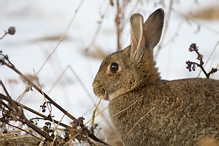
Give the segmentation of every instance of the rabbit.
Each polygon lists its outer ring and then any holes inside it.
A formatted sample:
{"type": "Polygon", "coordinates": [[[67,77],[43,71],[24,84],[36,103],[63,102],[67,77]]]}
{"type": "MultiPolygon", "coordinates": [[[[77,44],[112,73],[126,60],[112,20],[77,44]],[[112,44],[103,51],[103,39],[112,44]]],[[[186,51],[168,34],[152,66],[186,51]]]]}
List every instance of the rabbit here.
{"type": "Polygon", "coordinates": [[[124,146],[191,146],[193,145],[202,146],[206,145],[219,146],[219,112],[218,108],[219,98],[219,80],[204,78],[194,78],[174,80],[172,81],[162,80],[158,72],[153,56],[153,49],[159,42],[162,32],[164,20],[164,10],[158,9],[149,16],[145,23],[143,23],[143,17],[137,13],[133,14],[130,19],[131,37],[131,44],[123,50],[113,53],[106,57],[102,62],[98,72],[92,84],[94,93],[98,97],[109,101],[109,111],[111,119],[124,146]]]}

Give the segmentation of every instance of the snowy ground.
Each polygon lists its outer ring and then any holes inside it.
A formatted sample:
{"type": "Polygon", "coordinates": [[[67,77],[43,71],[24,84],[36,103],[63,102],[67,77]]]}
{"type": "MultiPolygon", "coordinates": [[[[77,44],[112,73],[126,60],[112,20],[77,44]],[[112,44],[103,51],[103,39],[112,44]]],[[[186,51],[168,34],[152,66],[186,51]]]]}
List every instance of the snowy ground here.
{"type": "MultiPolygon", "coordinates": [[[[43,90],[47,93],[67,66],[70,66],[76,73],[88,91],[89,95],[84,89],[81,84],[71,70],[67,70],[64,76],[53,89],[49,94],[58,103],[76,117],[82,116],[86,118],[85,122],[91,118],[94,106],[99,101],[94,95],[92,91],[92,82],[101,62],[101,59],[95,59],[84,55],[84,51],[90,44],[95,35],[95,33],[102,14],[104,17],[100,32],[96,39],[95,44],[99,48],[106,53],[114,52],[116,47],[116,30],[114,21],[116,12],[116,7],[111,7],[108,0],[86,0],[81,5],[71,26],[66,35],[66,38],[60,45],[38,75],[40,83],[43,85],[43,90]]],[[[74,1],[67,0],[63,1],[55,0],[46,0],[48,1],[39,0],[36,2],[32,0],[20,0],[19,3],[15,0],[9,0],[5,1],[0,1],[0,37],[9,26],[16,26],[16,34],[13,36],[7,36],[2,40],[0,40],[0,49],[3,53],[8,55],[12,63],[24,74],[34,74],[32,70],[38,71],[48,56],[53,50],[57,44],[59,39],[50,38],[56,36],[60,37],[63,34],[80,3],[80,0],[74,1]]],[[[205,0],[199,0],[199,4],[194,3],[194,1],[181,1],[173,6],[175,10],[172,12],[167,33],[164,40],[164,46],[159,53],[157,60],[157,66],[163,79],[173,80],[172,79],[196,77],[199,71],[190,73],[185,69],[186,65],[184,61],[191,60],[195,61],[196,54],[188,52],[188,49],[191,43],[196,43],[199,47],[200,53],[204,54],[204,60],[206,60],[219,40],[219,20],[212,20],[208,21],[204,20],[186,21],[183,15],[189,14],[189,11],[196,11],[208,5],[219,5],[218,0],[211,0],[210,2],[205,0]],[[199,31],[199,23],[201,27],[199,31]],[[177,36],[173,35],[177,32],[177,36]],[[170,39],[174,36],[174,40],[170,39]]],[[[12,97],[15,99],[24,91],[25,87],[18,75],[4,66],[0,66],[0,79],[3,81],[12,97]],[[10,79],[18,82],[9,83],[10,79]]],[[[43,97],[35,91],[26,93],[21,102],[39,111],[39,106],[43,101],[43,97]]],[[[155,8],[153,3],[144,3],[138,5],[134,12],[140,12],[146,17],[157,8],[162,7],[158,4],[155,8]]],[[[122,46],[125,47],[129,44],[130,35],[128,22],[122,37],[122,46]]],[[[212,62],[215,67],[219,62],[219,49],[217,48],[206,68],[208,69],[212,62]]],[[[127,13],[126,18],[134,6],[136,2],[131,2],[126,9],[127,13]]],[[[62,114],[53,109],[53,113],[58,121],[61,118],[62,114]]],[[[99,124],[105,123],[101,116],[96,119],[99,124]]],[[[103,101],[100,106],[100,110],[107,106],[107,102],[103,101]]],[[[166,2],[165,12],[168,12],[168,2],[166,2]]],[[[66,117],[63,122],[71,122],[66,117]]],[[[219,79],[218,73],[213,77],[219,79]]],[[[106,110],[105,112],[106,118],[109,119],[106,110]]],[[[94,51],[93,46],[89,51],[94,51]]],[[[201,74],[202,78],[205,75],[201,74]]],[[[3,89],[0,89],[1,94],[3,89]]]]}

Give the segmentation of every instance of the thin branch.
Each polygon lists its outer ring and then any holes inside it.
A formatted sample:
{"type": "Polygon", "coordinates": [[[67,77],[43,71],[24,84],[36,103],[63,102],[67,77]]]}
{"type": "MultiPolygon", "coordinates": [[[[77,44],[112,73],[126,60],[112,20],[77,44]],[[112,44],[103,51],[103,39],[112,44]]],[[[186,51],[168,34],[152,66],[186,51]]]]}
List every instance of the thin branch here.
{"type": "Polygon", "coordinates": [[[78,11],[82,5],[84,1],[85,0],[81,0],[81,1],[77,9],[76,9],[74,14],[71,19],[69,24],[68,25],[66,29],[62,35],[57,45],[56,46],[46,59],[38,71],[37,74],[38,75],[47,62],[51,57],[57,49],[61,43],[64,39],[64,38],[73,22],[75,18],[78,11]]]}
{"type": "Polygon", "coordinates": [[[6,95],[11,99],[11,97],[8,92],[3,83],[1,79],[0,82],[0,84],[2,87],[6,95]]]}
{"type": "Polygon", "coordinates": [[[92,119],[92,127],[94,125],[94,121],[96,116],[95,115],[98,107],[102,99],[100,98],[93,112],[92,119]]]}
{"type": "MultiPolygon", "coordinates": [[[[205,64],[204,63],[204,67],[205,67],[212,56],[216,49],[219,44],[219,42],[218,40],[213,50],[207,60],[205,64]]],[[[201,69],[198,75],[199,78],[200,75],[202,70],[201,69]]]]}
{"type": "Polygon", "coordinates": [[[25,132],[26,133],[39,140],[39,141],[43,141],[43,140],[29,132],[19,127],[12,125],[8,123],[5,123],[8,125],[15,128],[25,132]]]}
{"type": "Polygon", "coordinates": [[[141,0],[137,0],[135,4],[132,8],[132,9],[128,15],[127,14],[128,18],[124,21],[123,22],[123,23],[121,27],[121,29],[122,33],[124,29],[126,24],[129,22],[130,18],[130,17],[134,12],[141,0]]]}
{"type": "Polygon", "coordinates": [[[56,107],[69,117],[70,119],[75,120],[77,119],[74,117],[69,113],[65,110],[53,100],[45,93],[41,91],[39,87],[37,86],[24,75],[17,69],[13,66],[12,66],[4,61],[1,61],[3,65],[5,65],[13,70],[21,76],[21,78],[22,78],[26,81],[40,93],[43,95],[44,94],[47,100],[48,100],[56,107]]]}
{"type": "Polygon", "coordinates": [[[54,128],[58,136],[58,134],[57,127],[56,127],[52,114],[47,101],[45,97],[45,95],[43,91],[41,86],[40,85],[36,72],[34,71],[35,76],[38,84],[40,86],[41,92],[42,93],[47,106],[51,120],[54,126],[54,128]]]}
{"type": "MultiPolygon", "coordinates": [[[[100,111],[100,112],[95,115],[95,117],[96,117],[102,113],[107,109],[108,109],[108,106],[106,107],[100,111]]],[[[86,125],[93,120],[91,119],[89,120],[84,124],[86,125]]]]}
{"type": "Polygon", "coordinates": [[[1,39],[2,39],[8,34],[10,35],[14,35],[16,31],[15,27],[12,27],[12,26],[8,28],[8,31],[5,31],[4,35],[1,37],[0,38],[1,39]]]}
{"type": "Polygon", "coordinates": [[[44,137],[48,140],[50,141],[54,140],[48,135],[49,134],[45,132],[40,129],[36,126],[30,121],[27,119],[23,113],[23,112],[22,108],[18,108],[14,101],[11,99],[7,97],[0,93],[0,99],[5,100],[11,104],[14,109],[13,111],[15,111],[14,113],[16,114],[14,115],[20,118],[16,120],[18,120],[24,124],[25,124],[29,127],[30,127],[40,135],[44,137]]]}
{"type": "Polygon", "coordinates": [[[121,50],[120,38],[121,30],[121,11],[120,4],[120,0],[116,0],[117,11],[115,21],[116,25],[117,37],[117,50],[121,50]]]}
{"type": "Polygon", "coordinates": [[[103,20],[104,22],[105,14],[107,13],[109,6],[108,4],[104,12],[101,16],[101,20],[99,21],[98,26],[95,32],[94,37],[92,37],[92,39],[90,43],[86,49],[85,51],[88,51],[94,44],[97,38],[97,36],[98,36],[102,26],[103,20]]]}
{"type": "Polygon", "coordinates": [[[199,66],[200,68],[206,76],[206,78],[209,78],[211,74],[212,74],[218,71],[218,69],[216,68],[212,68],[210,72],[208,73],[206,72],[203,65],[204,65],[203,56],[203,55],[199,53],[198,48],[195,43],[192,43],[189,48],[190,53],[191,52],[195,51],[197,55],[197,60],[199,60],[199,63],[193,62],[188,60],[187,62],[186,60],[187,67],[186,67],[191,73],[192,69],[194,72],[197,65],[198,68],[199,66]]]}
{"type": "MultiPolygon", "coordinates": [[[[46,99],[48,100],[56,107],[71,119],[74,121],[78,121],[78,120],[65,110],[59,105],[54,101],[45,93],[37,86],[24,75],[17,69],[16,69],[14,65],[10,64],[5,62],[4,59],[0,59],[0,63],[2,63],[2,65],[5,65],[14,71],[18,74],[20,75],[20,77],[26,81],[40,93],[45,96],[46,99]]],[[[34,125],[28,120],[26,118],[21,111],[21,109],[16,109],[16,111],[19,111],[19,115],[23,122],[29,126],[39,134],[41,135],[50,141],[54,140],[48,135],[48,134],[43,131],[41,131],[38,127],[34,125]]],[[[88,130],[88,128],[82,124],[80,126],[83,131],[86,131],[85,134],[86,135],[92,139],[103,144],[108,145],[108,144],[100,140],[88,130]]],[[[11,101],[13,105],[16,102],[12,102],[12,99],[11,101]]],[[[14,108],[17,108],[17,106],[14,106],[14,108]]]]}
{"type": "Polygon", "coordinates": [[[164,43],[164,39],[167,38],[164,36],[166,36],[168,28],[169,28],[169,23],[172,11],[173,7],[172,9],[173,4],[173,0],[170,0],[169,3],[169,7],[166,19],[165,24],[165,29],[164,27],[162,38],[158,46],[157,51],[155,54],[155,59],[156,59],[161,49],[162,44],[164,43]]]}

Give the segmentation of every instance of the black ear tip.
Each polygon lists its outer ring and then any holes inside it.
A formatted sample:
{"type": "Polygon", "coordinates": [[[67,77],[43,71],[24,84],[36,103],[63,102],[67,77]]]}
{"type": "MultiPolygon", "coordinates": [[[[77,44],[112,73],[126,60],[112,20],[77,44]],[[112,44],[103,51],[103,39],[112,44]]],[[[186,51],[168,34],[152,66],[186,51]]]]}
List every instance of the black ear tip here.
{"type": "Polygon", "coordinates": [[[158,13],[162,15],[164,15],[164,10],[161,8],[157,9],[154,13],[158,13]]]}
{"type": "Polygon", "coordinates": [[[155,11],[162,11],[163,13],[163,9],[161,8],[160,8],[155,11]]]}
{"type": "Polygon", "coordinates": [[[154,17],[161,19],[164,19],[164,12],[162,8],[160,8],[155,11],[149,16],[154,17]]]}

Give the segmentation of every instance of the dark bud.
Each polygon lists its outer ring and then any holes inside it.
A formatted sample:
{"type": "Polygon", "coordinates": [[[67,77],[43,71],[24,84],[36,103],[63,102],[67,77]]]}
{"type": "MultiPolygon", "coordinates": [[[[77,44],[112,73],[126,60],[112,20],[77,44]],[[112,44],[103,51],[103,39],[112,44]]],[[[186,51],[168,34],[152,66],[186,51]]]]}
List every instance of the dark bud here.
{"type": "Polygon", "coordinates": [[[8,133],[7,129],[4,129],[3,132],[3,134],[7,134],[8,133]]]}
{"type": "Polygon", "coordinates": [[[189,69],[189,72],[191,72],[191,66],[189,69]]]}
{"type": "Polygon", "coordinates": [[[15,27],[12,27],[12,26],[8,28],[8,34],[13,35],[14,35],[16,31],[15,27]]]}
{"type": "Polygon", "coordinates": [[[198,49],[197,48],[197,47],[195,43],[192,43],[190,46],[189,51],[191,52],[198,49]]]}
{"type": "Polygon", "coordinates": [[[192,48],[197,48],[196,44],[194,43],[193,43],[189,46],[192,48]]]}
{"type": "Polygon", "coordinates": [[[94,124],[93,128],[94,127],[95,130],[98,126],[98,124],[94,124]]]}
{"type": "Polygon", "coordinates": [[[50,135],[52,136],[50,137],[55,138],[55,135],[53,134],[50,135]]]}
{"type": "Polygon", "coordinates": [[[203,57],[204,56],[199,54],[197,58],[197,60],[202,60],[203,57]]]}
{"type": "Polygon", "coordinates": [[[209,74],[212,74],[218,71],[219,71],[219,69],[215,68],[212,68],[209,74]]]}
{"type": "Polygon", "coordinates": [[[45,125],[51,126],[51,123],[49,122],[45,122],[45,125]]]}
{"type": "Polygon", "coordinates": [[[193,63],[192,70],[195,71],[196,65],[195,67],[195,63],[194,65],[193,63]]]}
{"type": "Polygon", "coordinates": [[[110,0],[110,5],[113,6],[114,6],[113,0],[110,0]]]}
{"type": "Polygon", "coordinates": [[[212,68],[212,72],[217,72],[219,69],[216,68],[212,68]]]}
{"type": "Polygon", "coordinates": [[[192,52],[194,50],[191,48],[189,48],[189,51],[192,52]]]}
{"type": "Polygon", "coordinates": [[[186,61],[187,67],[186,67],[191,73],[191,62],[190,61],[186,61]]]}
{"type": "Polygon", "coordinates": [[[43,126],[43,131],[48,132],[49,130],[47,126],[43,126]]]}
{"type": "Polygon", "coordinates": [[[191,52],[194,51],[194,47],[195,45],[196,44],[192,43],[189,48],[190,53],[191,52]]]}
{"type": "MultiPolygon", "coordinates": [[[[50,114],[46,117],[49,118],[50,121],[52,121],[52,119],[54,116],[51,117],[50,114]]],[[[50,125],[51,125],[51,124],[50,123],[50,125]]]]}

